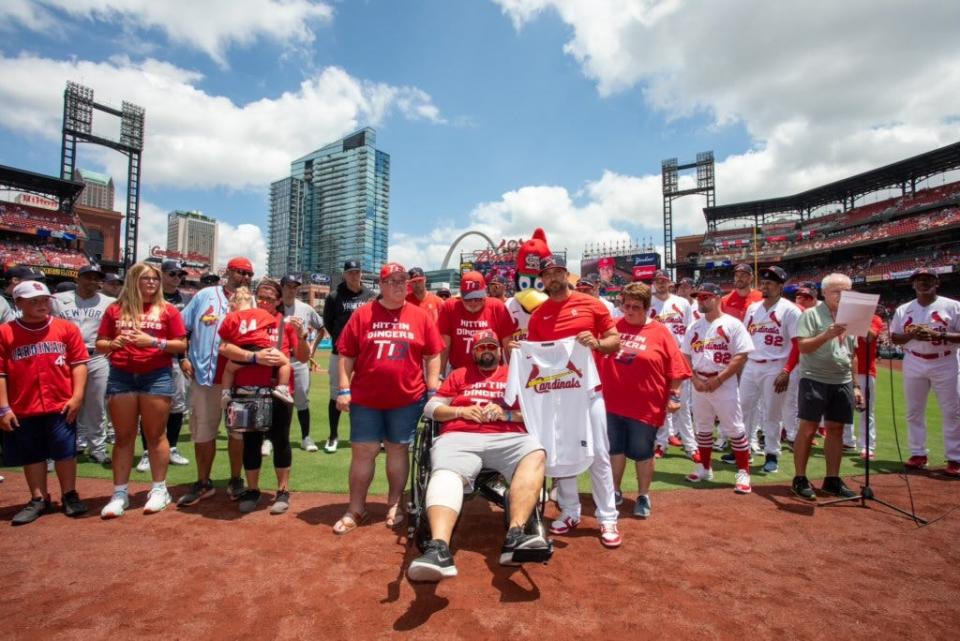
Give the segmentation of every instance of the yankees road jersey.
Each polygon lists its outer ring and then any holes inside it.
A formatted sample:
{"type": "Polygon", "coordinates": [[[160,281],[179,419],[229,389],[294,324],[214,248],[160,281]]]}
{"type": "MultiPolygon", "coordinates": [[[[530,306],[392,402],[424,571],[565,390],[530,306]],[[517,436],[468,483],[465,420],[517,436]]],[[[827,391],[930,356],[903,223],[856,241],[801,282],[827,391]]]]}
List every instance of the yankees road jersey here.
{"type": "Polygon", "coordinates": [[[705,316],[694,322],[688,330],[681,345],[682,354],[690,356],[693,371],[702,374],[713,374],[722,372],[729,364],[734,355],[753,352],[754,346],[743,323],[728,314],[722,313],[717,319],[711,322],[705,316]]]}
{"type": "Polygon", "coordinates": [[[745,298],[735,290],[733,290],[721,298],[721,311],[736,318],[741,321],[744,320],[746,309],[752,304],[762,300],[762,295],[760,291],[755,289],[751,289],[745,298]]]}
{"type": "Polygon", "coordinates": [[[491,330],[500,341],[511,336],[514,329],[514,324],[503,303],[496,299],[487,297],[483,306],[475,315],[469,312],[461,299],[447,300],[440,312],[439,329],[441,336],[449,336],[451,341],[448,357],[451,369],[466,367],[472,364],[472,337],[475,332],[482,330],[491,330]]]}
{"type": "Polygon", "coordinates": [[[68,320],[52,317],[40,326],[30,326],[17,319],[0,326],[0,374],[6,378],[9,405],[19,418],[55,413],[59,413],[72,396],[73,386],[71,370],[73,366],[86,363],[89,359],[80,330],[68,320]]]}
{"type": "Polygon", "coordinates": [[[649,317],[657,320],[668,328],[675,339],[677,345],[679,346],[686,332],[686,328],[692,323],[692,318],[690,304],[681,297],[671,294],[663,301],[656,296],[652,296],[649,317]]]}
{"type": "MultiPolygon", "coordinates": [[[[294,316],[301,319],[303,326],[308,333],[312,331],[318,332],[324,328],[323,321],[318,312],[308,304],[300,300],[295,300],[292,306],[283,305],[283,316],[286,317],[294,316]]],[[[293,365],[303,369],[309,367],[309,363],[304,363],[294,362],[293,365]]]]}
{"type": "Polygon", "coordinates": [[[573,337],[549,342],[520,342],[519,348],[512,351],[504,400],[509,405],[519,400],[528,432],[537,438],[547,452],[547,474],[556,477],[574,476],[589,468],[594,458],[594,442],[605,442],[597,437],[597,432],[606,426],[592,425],[590,408],[594,402],[603,402],[599,392],[600,379],[591,350],[577,342],[573,337]]]}
{"type": "Polygon", "coordinates": [[[201,290],[194,296],[183,310],[181,315],[189,337],[188,357],[193,367],[194,379],[199,385],[209,386],[219,383],[222,368],[218,366],[218,353],[220,342],[219,328],[229,309],[228,296],[222,286],[211,286],[201,290]]]}
{"type": "Polygon", "coordinates": [[[801,314],[800,309],[790,301],[780,297],[777,303],[768,309],[762,301],[749,305],[745,315],[745,325],[754,345],[754,350],[750,355],[750,360],[765,361],[787,359],[792,347],[792,340],[796,337],[797,327],[801,314]]]}
{"type": "Polygon", "coordinates": [[[107,355],[95,352],[95,345],[98,331],[104,312],[116,299],[96,292],[92,297],[84,299],[75,291],[56,294],[52,297],[53,303],[53,315],[73,323],[80,331],[91,361],[99,361],[105,359],[107,355]]]}
{"type": "MultiPolygon", "coordinates": [[[[933,302],[924,307],[915,299],[898,307],[891,322],[890,329],[891,333],[904,334],[910,326],[917,326],[941,333],[960,331],[960,302],[943,296],[938,296],[933,302]]],[[[940,357],[949,354],[955,357],[959,345],[939,340],[927,341],[911,340],[903,346],[908,355],[935,362],[933,358],[922,358],[936,355],[940,357]]]]}

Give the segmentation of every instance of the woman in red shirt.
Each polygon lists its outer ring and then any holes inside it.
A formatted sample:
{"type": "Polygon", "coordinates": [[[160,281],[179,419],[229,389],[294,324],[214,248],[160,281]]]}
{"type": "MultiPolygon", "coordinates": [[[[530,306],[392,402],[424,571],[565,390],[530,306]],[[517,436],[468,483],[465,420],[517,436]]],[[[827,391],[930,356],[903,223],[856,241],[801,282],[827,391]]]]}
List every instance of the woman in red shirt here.
{"type": "Polygon", "coordinates": [[[350,503],[348,511],[333,527],[334,534],[346,534],[366,519],[365,504],[381,442],[385,445],[387,456],[388,500],[387,527],[394,527],[403,521],[401,501],[409,469],[408,449],[428,395],[435,393],[439,383],[440,357],[444,345],[435,322],[427,312],[405,300],[408,274],[398,263],[387,263],[380,271],[381,297],[354,311],[338,340],[337,349],[340,356],[338,364],[339,386],[336,409],[350,413],[351,430],[350,503]]]}
{"type": "Polygon", "coordinates": [[[120,297],[104,311],[96,343],[97,351],[108,354],[111,367],[106,390],[109,410],[116,434],[112,463],[115,488],[111,499],[101,512],[103,518],[121,517],[129,504],[127,484],[129,480],[137,431],[139,424],[146,438],[153,484],[144,509],[147,514],[163,511],[171,500],[165,481],[169,458],[169,446],[166,436],[166,425],[174,392],[172,373],[172,356],[186,350],[186,330],[177,308],[164,300],[158,268],[145,263],[137,263],[128,270],[120,297]]]}
{"type": "Polygon", "coordinates": [[[624,315],[615,326],[620,334],[620,350],[615,354],[607,355],[602,359],[600,371],[606,408],[611,463],[616,491],[619,496],[627,457],[635,461],[639,493],[633,515],[643,518],[650,517],[651,507],[648,493],[654,470],[653,459],[657,430],[663,425],[667,412],[676,412],[680,407],[680,386],[692,373],[671,332],[665,325],[649,317],[651,290],[646,284],[632,282],[624,290],[622,308],[624,315]]]}
{"type": "MultiPolygon", "coordinates": [[[[282,302],[282,289],[276,281],[265,279],[258,284],[255,294],[258,307],[274,315],[276,323],[269,329],[274,343],[280,346],[258,351],[243,348],[243,335],[256,331],[255,326],[247,330],[243,311],[230,312],[224,319],[219,331],[221,338],[219,353],[226,360],[249,363],[235,372],[234,387],[256,387],[270,390],[277,385],[278,368],[288,364],[293,357],[304,364],[309,359],[310,347],[306,329],[300,319],[294,316],[284,318],[278,307],[282,302]],[[283,333],[282,341],[278,339],[281,326],[283,333]]],[[[288,488],[292,458],[290,442],[291,405],[274,396],[272,400],[272,419],[268,432],[256,431],[243,432],[243,461],[246,474],[247,488],[239,497],[238,509],[244,513],[252,512],[260,503],[259,477],[262,461],[261,447],[265,436],[269,437],[273,445],[273,459],[277,482],[277,490],[270,514],[283,514],[289,509],[290,498],[288,488]]],[[[292,394],[293,380],[291,376],[288,386],[292,394]]]]}

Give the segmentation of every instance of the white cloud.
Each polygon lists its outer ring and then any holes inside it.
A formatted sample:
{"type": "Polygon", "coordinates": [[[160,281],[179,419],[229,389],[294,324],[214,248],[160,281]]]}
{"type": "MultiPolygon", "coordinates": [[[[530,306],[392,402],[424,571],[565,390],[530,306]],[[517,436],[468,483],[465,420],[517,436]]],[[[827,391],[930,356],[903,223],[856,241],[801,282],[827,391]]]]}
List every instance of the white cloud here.
{"type": "Polygon", "coordinates": [[[8,0],[0,5],[0,23],[10,21],[34,31],[58,28],[58,13],[65,13],[79,21],[107,23],[126,32],[142,36],[143,32],[153,29],[161,31],[172,44],[183,45],[205,53],[221,66],[227,66],[226,51],[233,46],[247,46],[262,38],[287,45],[308,45],[315,40],[314,25],[329,23],[333,15],[332,7],[328,3],[309,0],[98,0],[37,0],[31,3],[20,0],[8,0]]]}
{"type": "MultiPolygon", "coordinates": [[[[97,102],[118,105],[122,99],[143,106],[146,111],[142,182],[187,188],[223,187],[264,190],[268,183],[289,174],[289,161],[364,125],[379,126],[395,111],[410,119],[445,122],[428,94],[415,87],[396,86],[356,79],[339,67],[328,67],[302,82],[296,90],[240,105],[223,96],[208,94],[197,87],[202,75],[152,58],[138,63],[122,56],[105,62],[54,60],[25,54],[18,57],[0,57],[0,126],[25,134],[38,135],[50,140],[60,140],[62,121],[62,90],[67,80],[79,80],[94,89],[97,102]]],[[[126,168],[123,156],[95,147],[92,152],[111,175],[125,175],[126,168]]],[[[94,131],[101,115],[94,115],[94,131]]]]}

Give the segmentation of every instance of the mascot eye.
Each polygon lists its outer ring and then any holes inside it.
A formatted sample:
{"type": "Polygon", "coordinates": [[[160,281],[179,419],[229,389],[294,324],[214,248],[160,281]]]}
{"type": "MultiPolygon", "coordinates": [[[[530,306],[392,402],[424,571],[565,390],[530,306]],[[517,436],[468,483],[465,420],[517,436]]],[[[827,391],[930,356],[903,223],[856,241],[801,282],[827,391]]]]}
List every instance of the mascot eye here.
{"type": "Polygon", "coordinates": [[[534,276],[520,275],[517,278],[517,283],[518,291],[529,289],[534,287],[534,282],[540,280],[534,276]]]}
{"type": "Polygon", "coordinates": [[[539,291],[543,291],[545,288],[545,286],[543,282],[540,278],[536,278],[533,284],[534,288],[535,288],[539,291]]]}

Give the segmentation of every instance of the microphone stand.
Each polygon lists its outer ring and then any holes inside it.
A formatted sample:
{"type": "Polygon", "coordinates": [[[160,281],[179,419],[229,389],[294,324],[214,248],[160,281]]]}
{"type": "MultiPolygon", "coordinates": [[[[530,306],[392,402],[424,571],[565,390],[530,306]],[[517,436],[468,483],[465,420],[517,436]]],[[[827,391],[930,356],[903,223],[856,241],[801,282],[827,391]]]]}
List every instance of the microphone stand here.
{"type": "Polygon", "coordinates": [[[835,499],[819,503],[818,507],[826,507],[852,501],[860,501],[861,507],[867,507],[867,501],[873,501],[910,518],[922,524],[928,524],[927,520],[910,511],[901,508],[876,497],[870,483],[871,456],[870,458],[871,447],[870,436],[871,420],[870,403],[871,399],[869,375],[873,351],[873,344],[877,338],[871,339],[868,334],[865,340],[865,350],[866,356],[865,360],[866,382],[864,393],[865,397],[865,443],[866,447],[865,470],[865,477],[864,482],[861,486],[860,493],[852,497],[835,499]]]}

